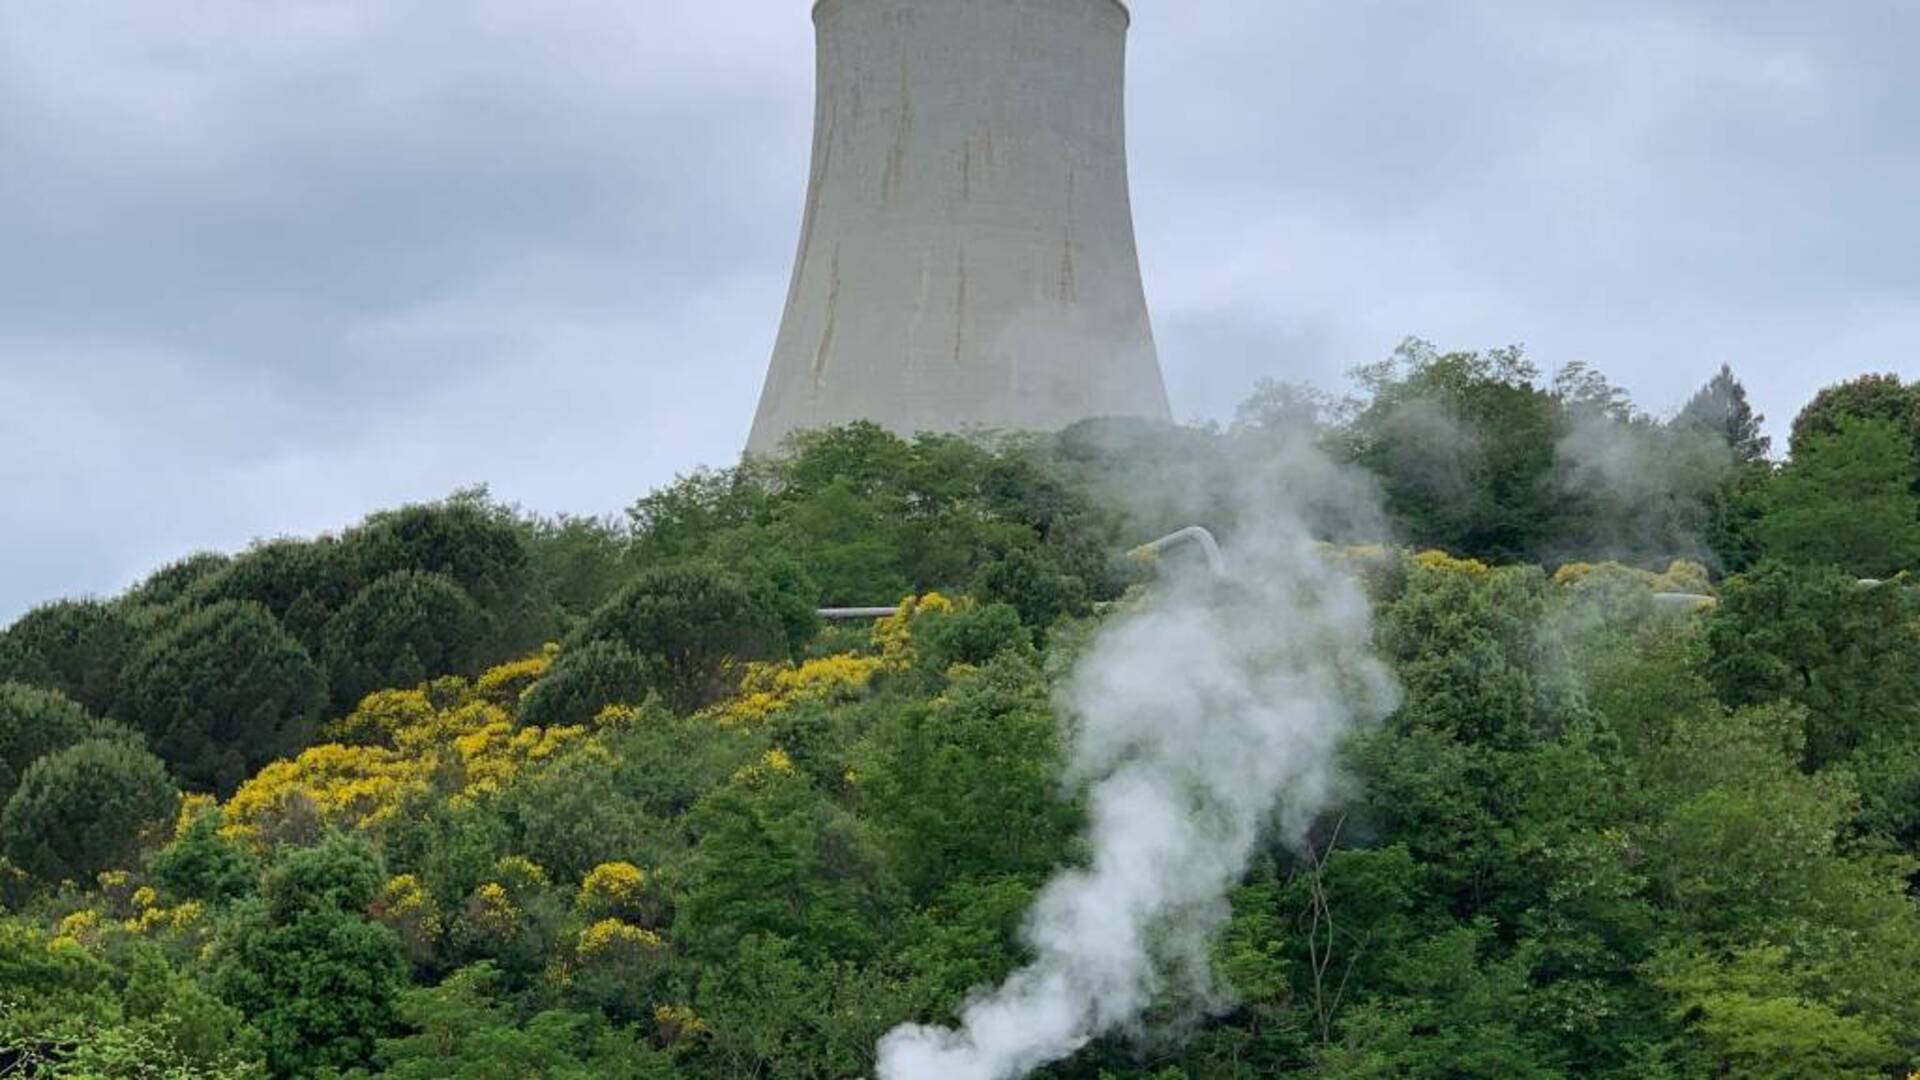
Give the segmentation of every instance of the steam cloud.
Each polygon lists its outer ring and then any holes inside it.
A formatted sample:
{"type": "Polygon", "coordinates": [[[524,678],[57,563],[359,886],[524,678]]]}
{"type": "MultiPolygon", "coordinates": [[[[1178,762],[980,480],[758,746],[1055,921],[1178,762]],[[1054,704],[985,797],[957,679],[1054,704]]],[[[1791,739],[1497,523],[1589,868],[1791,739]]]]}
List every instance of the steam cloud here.
{"type": "Polygon", "coordinates": [[[1295,508],[1324,497],[1331,470],[1311,453],[1264,477],[1259,498],[1240,514],[1239,538],[1222,581],[1195,571],[1162,583],[1147,601],[1104,628],[1064,686],[1061,705],[1073,723],[1069,781],[1089,785],[1088,866],[1059,872],[1039,896],[1025,929],[1034,962],[964,1007],[959,1029],[905,1025],[882,1038],[877,1055],[880,1080],[1009,1080],[1069,1056],[1101,1034],[1133,1027],[1150,1007],[1175,1002],[1200,1008],[1221,1000],[1212,980],[1207,945],[1230,914],[1226,898],[1269,827],[1299,845],[1315,819],[1342,793],[1335,748],[1354,725],[1375,721],[1392,707],[1395,693],[1389,672],[1370,652],[1370,610],[1358,583],[1325,562],[1295,508]]]}

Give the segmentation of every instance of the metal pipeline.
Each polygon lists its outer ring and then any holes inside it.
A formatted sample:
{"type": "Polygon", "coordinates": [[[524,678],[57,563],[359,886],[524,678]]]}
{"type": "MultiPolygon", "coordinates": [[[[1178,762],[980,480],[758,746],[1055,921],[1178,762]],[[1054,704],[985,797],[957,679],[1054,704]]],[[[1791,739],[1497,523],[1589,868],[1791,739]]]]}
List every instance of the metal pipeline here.
{"type": "Polygon", "coordinates": [[[1169,549],[1185,544],[1195,544],[1203,551],[1213,576],[1220,578],[1226,577],[1226,566],[1221,550],[1213,534],[1204,527],[1192,526],[1133,549],[1129,554],[1139,558],[1157,557],[1169,549]]]}

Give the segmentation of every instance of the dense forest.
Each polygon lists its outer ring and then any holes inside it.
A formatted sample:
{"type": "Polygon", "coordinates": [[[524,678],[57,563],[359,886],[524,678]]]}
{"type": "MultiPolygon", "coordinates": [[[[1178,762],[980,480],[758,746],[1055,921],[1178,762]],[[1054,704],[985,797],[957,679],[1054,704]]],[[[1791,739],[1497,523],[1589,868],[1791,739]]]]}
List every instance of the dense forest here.
{"type": "Polygon", "coordinates": [[[686,476],[611,520],[530,515],[476,490],[374,516],[338,534],[184,558],[117,597],[47,603],[0,636],[0,1077],[845,1078],[873,1076],[877,1042],[900,1023],[943,1023],[1031,957],[1025,919],[1051,876],[1088,860],[1086,780],[1067,769],[1076,724],[1059,688],[1107,626],[1204,582],[1185,551],[1149,561],[1126,553],[1177,527],[1208,525],[1233,557],[1284,508],[1316,541],[1315,564],[1365,590],[1370,646],[1394,677],[1394,705],[1338,742],[1339,790],[1312,819],[1263,839],[1209,942],[1210,991],[1164,979],[1139,1015],[1036,1074],[1061,1080],[1201,1080],[1294,1072],[1327,1078],[1902,1078],[1920,1069],[1920,597],[1904,573],[1920,565],[1920,385],[1875,375],[1832,386],[1804,408],[1778,456],[1726,368],[1673,417],[1652,418],[1589,367],[1544,377],[1519,350],[1448,354],[1412,341],[1340,399],[1263,383],[1229,426],[1169,428],[1101,421],[1049,436],[901,439],[864,424],[801,436],[786,456],[686,476]],[[876,622],[824,622],[831,606],[893,606],[876,622]]]}

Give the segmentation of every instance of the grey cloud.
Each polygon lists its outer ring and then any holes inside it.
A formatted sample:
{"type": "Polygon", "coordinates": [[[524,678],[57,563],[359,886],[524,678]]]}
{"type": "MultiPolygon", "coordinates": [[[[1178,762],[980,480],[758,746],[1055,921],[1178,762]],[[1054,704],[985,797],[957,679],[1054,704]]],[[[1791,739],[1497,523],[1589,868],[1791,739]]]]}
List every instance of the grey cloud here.
{"type": "MultiPolygon", "coordinates": [[[[508,2],[21,0],[0,7],[0,379],[0,619],[57,594],[116,589],[167,557],[265,535],[339,527],[373,507],[487,480],[503,495],[549,511],[611,512],[681,469],[730,460],[744,440],[798,232],[811,116],[811,41],[804,0],[508,2]]],[[[1340,386],[1340,373],[1415,333],[1452,348],[1524,342],[1543,366],[1589,360],[1655,411],[1675,407],[1726,359],[1779,429],[1818,386],[1865,369],[1920,370],[1920,209],[1920,72],[1906,57],[1920,14],[1899,0],[1862,0],[1838,10],[1769,0],[1415,3],[1408,0],[1137,0],[1130,102],[1136,202],[1149,295],[1179,416],[1224,416],[1261,375],[1340,386]]]]}

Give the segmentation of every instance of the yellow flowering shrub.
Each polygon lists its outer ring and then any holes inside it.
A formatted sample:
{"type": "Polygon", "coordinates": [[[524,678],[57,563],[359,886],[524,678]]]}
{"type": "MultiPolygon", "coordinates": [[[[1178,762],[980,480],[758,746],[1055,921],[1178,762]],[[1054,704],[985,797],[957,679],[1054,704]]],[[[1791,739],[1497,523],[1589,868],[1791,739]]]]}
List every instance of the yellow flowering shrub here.
{"type": "Polygon", "coordinates": [[[1607,579],[1615,581],[1629,581],[1654,592],[1712,595],[1713,589],[1710,573],[1705,565],[1692,560],[1674,560],[1665,572],[1657,573],[1612,561],[1598,563],[1576,562],[1563,565],[1553,575],[1553,584],[1566,587],[1607,579]]]}
{"type": "Polygon", "coordinates": [[[514,933],[521,915],[520,909],[512,902],[505,887],[497,882],[488,882],[478,887],[468,901],[462,918],[469,931],[483,938],[502,938],[514,933]]]}
{"type": "Polygon", "coordinates": [[[841,654],[812,660],[796,666],[788,662],[748,664],[738,696],[709,710],[712,720],[724,727],[747,727],[756,725],[802,702],[817,701],[834,703],[852,700],[865,691],[876,675],[888,665],[880,658],[841,654]]]}
{"type": "Polygon", "coordinates": [[[403,815],[409,805],[438,794],[456,799],[477,799],[506,788],[526,768],[586,739],[590,732],[578,727],[545,729],[518,726],[507,709],[439,681],[423,690],[370,694],[347,727],[360,732],[380,731],[379,745],[327,744],[310,748],[294,758],[271,763],[240,787],[223,808],[222,835],[266,848],[285,826],[312,817],[311,826],[377,830],[403,815]]]}
{"type": "Polygon", "coordinates": [[[1485,563],[1477,559],[1465,558],[1458,558],[1438,549],[1423,551],[1414,555],[1411,561],[1417,566],[1431,571],[1464,574],[1470,576],[1483,576],[1491,572],[1491,568],[1485,563]]]}
{"type": "Polygon", "coordinates": [[[527,765],[546,760],[567,746],[586,740],[590,734],[585,727],[516,728],[510,720],[499,720],[455,739],[453,743],[465,766],[466,784],[462,796],[472,798],[506,789],[527,765]]]}
{"type": "Polygon", "coordinates": [[[769,750],[756,762],[741,768],[733,776],[732,781],[750,786],[758,786],[778,777],[792,777],[797,775],[797,770],[789,754],[778,748],[769,750]]]}
{"type": "Polygon", "coordinates": [[[323,734],[330,741],[384,745],[392,745],[398,731],[428,723],[437,711],[433,703],[422,689],[383,690],[367,695],[349,715],[331,724],[323,734]]]}
{"type": "Polygon", "coordinates": [[[380,747],[327,744],[309,749],[293,759],[269,763],[236,791],[223,808],[222,836],[262,844],[285,815],[312,810],[323,826],[374,829],[396,818],[407,801],[428,793],[430,775],[423,761],[380,747]]]}
{"type": "Polygon", "coordinates": [[[351,714],[328,726],[322,734],[328,741],[401,747],[410,740],[415,744],[474,729],[515,708],[521,696],[550,669],[559,648],[549,644],[539,653],[492,668],[471,681],[455,676],[443,677],[414,688],[379,690],[364,697],[351,714]],[[486,713],[462,713],[473,707],[485,708],[486,713]]]}
{"type": "Polygon", "coordinates": [[[189,793],[182,797],[173,835],[176,840],[184,838],[194,823],[201,817],[207,814],[219,812],[219,803],[213,795],[201,793],[189,793]]]}
{"type": "Polygon", "coordinates": [[[429,958],[442,928],[441,916],[431,897],[415,875],[403,874],[391,878],[376,895],[370,907],[370,916],[397,932],[411,956],[418,960],[429,958]]]}
{"type": "Polygon", "coordinates": [[[194,929],[204,929],[206,922],[206,906],[200,901],[186,901],[166,911],[166,923],[168,928],[176,932],[182,932],[194,929]]]}
{"type": "Polygon", "coordinates": [[[514,729],[512,714],[499,706],[481,701],[463,701],[448,708],[436,711],[420,723],[395,731],[392,744],[403,752],[422,754],[438,750],[462,738],[497,728],[514,729]]]}
{"type": "Polygon", "coordinates": [[[57,923],[54,935],[56,939],[65,940],[83,944],[88,944],[97,940],[101,929],[101,918],[95,910],[84,909],[67,914],[57,923]]]}
{"type": "Polygon", "coordinates": [[[121,925],[126,932],[147,936],[163,935],[179,938],[206,940],[211,938],[211,925],[207,922],[205,905],[199,901],[185,901],[171,908],[154,903],[140,908],[134,918],[126,920],[121,925]]]}
{"type": "Polygon", "coordinates": [[[916,658],[911,629],[914,619],[919,615],[935,612],[953,612],[958,605],[952,600],[937,592],[930,592],[922,596],[905,598],[893,614],[877,621],[872,632],[872,643],[887,666],[899,668],[912,667],[916,658]]]}
{"type": "Polygon", "coordinates": [[[1691,560],[1674,560],[1666,571],[1657,578],[1660,591],[1699,594],[1710,594],[1714,591],[1710,572],[1704,564],[1691,560]]]}
{"type": "Polygon", "coordinates": [[[1552,581],[1555,585],[1564,586],[1575,584],[1585,579],[1593,573],[1595,569],[1594,564],[1586,562],[1571,562],[1561,566],[1553,575],[1552,581]]]}
{"type": "Polygon", "coordinates": [[[1399,554],[1381,544],[1338,545],[1326,542],[1321,542],[1316,545],[1317,554],[1331,567],[1350,574],[1369,576],[1393,569],[1399,565],[1399,554]]]}
{"type": "Polygon", "coordinates": [[[519,855],[508,855],[497,861],[494,868],[494,880],[504,886],[510,894],[518,895],[524,892],[547,887],[551,881],[545,869],[527,857],[519,855]]]}
{"type": "Polygon", "coordinates": [[[645,872],[628,862],[612,862],[599,865],[589,872],[583,882],[576,901],[577,906],[584,910],[612,910],[634,905],[642,899],[646,880],[645,872]]]}
{"type": "Polygon", "coordinates": [[[479,697],[502,707],[514,707],[532,685],[549,672],[559,652],[559,645],[550,643],[538,654],[497,666],[481,674],[474,682],[474,691],[479,697]]]}
{"type": "Polygon", "coordinates": [[[626,727],[635,723],[639,716],[639,710],[632,705],[624,704],[610,704],[603,708],[593,719],[592,726],[599,730],[626,727]]]}
{"type": "Polygon", "coordinates": [[[611,918],[598,921],[582,931],[577,942],[576,953],[584,963],[604,962],[648,957],[662,949],[662,939],[651,931],[611,918]]]}
{"type": "Polygon", "coordinates": [[[688,1005],[660,1005],[654,1010],[655,1036],[658,1043],[666,1047],[673,1047],[695,1039],[708,1032],[708,1025],[688,1005]]]}
{"type": "Polygon", "coordinates": [[[157,891],[152,886],[141,886],[132,893],[131,902],[135,909],[144,911],[155,907],[158,899],[157,891]]]}

